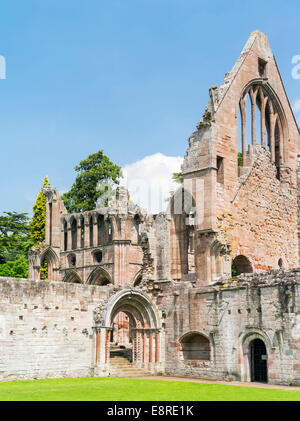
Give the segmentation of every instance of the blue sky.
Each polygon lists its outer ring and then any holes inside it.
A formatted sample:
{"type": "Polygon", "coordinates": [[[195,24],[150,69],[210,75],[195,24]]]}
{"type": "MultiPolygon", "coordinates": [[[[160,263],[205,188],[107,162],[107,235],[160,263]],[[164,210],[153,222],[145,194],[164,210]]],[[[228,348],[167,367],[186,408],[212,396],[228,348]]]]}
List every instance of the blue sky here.
{"type": "Polygon", "coordinates": [[[230,70],[252,31],[258,29],[267,34],[292,104],[300,99],[300,81],[292,78],[292,57],[300,54],[299,29],[300,2],[295,0],[283,1],[255,1],[145,0],[3,0],[1,4],[0,25],[0,54],[6,58],[8,79],[0,80],[0,128],[1,150],[0,181],[1,189],[0,212],[13,210],[30,212],[43,178],[47,173],[51,183],[61,191],[67,190],[75,179],[74,166],[88,155],[101,149],[116,163],[123,166],[136,162],[147,156],[158,153],[176,157],[185,155],[188,137],[201,117],[208,99],[208,87],[221,83],[226,72],[230,70]]]}

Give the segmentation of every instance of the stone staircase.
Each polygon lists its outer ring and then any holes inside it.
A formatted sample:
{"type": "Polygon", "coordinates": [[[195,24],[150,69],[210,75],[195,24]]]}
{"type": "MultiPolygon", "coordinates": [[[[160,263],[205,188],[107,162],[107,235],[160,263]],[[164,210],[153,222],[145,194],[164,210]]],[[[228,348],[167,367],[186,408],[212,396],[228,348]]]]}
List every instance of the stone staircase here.
{"type": "Polygon", "coordinates": [[[138,377],[149,376],[149,373],[142,369],[134,366],[124,355],[124,350],[119,350],[117,349],[110,352],[110,366],[111,370],[110,375],[112,377],[138,377]]]}

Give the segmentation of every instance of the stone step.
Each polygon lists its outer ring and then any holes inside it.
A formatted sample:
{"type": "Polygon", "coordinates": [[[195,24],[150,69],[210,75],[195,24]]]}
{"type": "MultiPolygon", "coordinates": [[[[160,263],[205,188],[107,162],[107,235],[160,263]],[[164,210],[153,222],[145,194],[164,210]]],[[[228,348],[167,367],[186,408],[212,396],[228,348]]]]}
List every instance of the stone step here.
{"type": "Polygon", "coordinates": [[[124,357],[117,356],[113,356],[113,354],[111,354],[111,358],[110,362],[111,366],[111,371],[110,376],[113,377],[141,377],[149,375],[145,370],[137,367],[133,365],[124,357]]]}

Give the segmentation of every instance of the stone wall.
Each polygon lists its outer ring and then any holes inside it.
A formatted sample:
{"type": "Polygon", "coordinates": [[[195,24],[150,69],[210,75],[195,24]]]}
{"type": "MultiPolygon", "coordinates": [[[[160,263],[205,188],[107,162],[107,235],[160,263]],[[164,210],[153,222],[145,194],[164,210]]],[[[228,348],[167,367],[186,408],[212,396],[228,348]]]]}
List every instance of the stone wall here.
{"type": "Polygon", "coordinates": [[[256,338],[262,339],[266,346],[268,358],[268,382],[275,384],[287,384],[300,385],[300,269],[273,271],[252,275],[244,275],[211,287],[197,288],[182,284],[170,288],[164,292],[160,308],[165,308],[167,312],[165,333],[166,337],[166,357],[165,368],[166,374],[230,380],[250,381],[249,343],[256,338]],[[211,356],[210,361],[184,360],[183,355],[181,338],[189,332],[199,332],[210,340],[211,356]]]}
{"type": "Polygon", "coordinates": [[[267,270],[278,268],[278,260],[282,259],[284,268],[290,268],[297,267],[298,255],[297,212],[296,186],[291,184],[287,187],[276,178],[276,168],[270,159],[270,152],[257,144],[255,152],[256,156],[253,164],[248,173],[244,175],[237,188],[231,211],[220,211],[218,215],[218,228],[223,241],[229,243],[233,257],[244,254],[250,261],[254,271],[267,270]]]}
{"type": "Polygon", "coordinates": [[[95,352],[93,325],[93,310],[102,300],[106,302],[112,291],[112,286],[101,287],[57,282],[23,280],[8,278],[0,278],[0,380],[90,376],[94,362],[95,352]]]}

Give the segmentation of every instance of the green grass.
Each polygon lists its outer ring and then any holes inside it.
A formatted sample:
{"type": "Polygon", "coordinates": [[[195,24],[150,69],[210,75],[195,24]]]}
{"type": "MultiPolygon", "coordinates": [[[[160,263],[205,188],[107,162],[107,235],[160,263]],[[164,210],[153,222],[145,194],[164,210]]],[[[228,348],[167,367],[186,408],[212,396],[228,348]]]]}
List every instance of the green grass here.
{"type": "Polygon", "coordinates": [[[300,391],[256,388],[240,386],[235,386],[219,384],[210,384],[191,382],[113,378],[69,378],[67,379],[55,379],[5,382],[0,382],[0,401],[104,401],[194,401],[296,401],[300,401],[300,391]]]}

